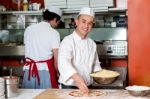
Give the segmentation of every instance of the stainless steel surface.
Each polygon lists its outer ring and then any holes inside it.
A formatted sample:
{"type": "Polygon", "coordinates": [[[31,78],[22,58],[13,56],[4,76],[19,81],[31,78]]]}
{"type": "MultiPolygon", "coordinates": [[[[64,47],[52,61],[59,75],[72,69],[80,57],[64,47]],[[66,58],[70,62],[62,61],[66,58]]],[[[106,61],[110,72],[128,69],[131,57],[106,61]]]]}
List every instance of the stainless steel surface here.
{"type": "Polygon", "coordinates": [[[0,46],[0,56],[24,56],[25,55],[25,51],[24,46],[0,46]]]}
{"type": "Polygon", "coordinates": [[[11,98],[9,97],[14,97],[18,96],[18,90],[19,78],[15,76],[10,76],[12,77],[8,76],[5,76],[4,79],[5,79],[6,93],[6,97],[11,98]]]}
{"type": "Polygon", "coordinates": [[[121,27],[117,28],[119,27],[115,28],[93,28],[91,32],[90,34],[89,32],[89,37],[90,37],[94,40],[98,41],[105,40],[105,41],[108,40],[127,40],[127,28],[121,27]]]}
{"type": "Polygon", "coordinates": [[[127,56],[128,54],[127,48],[128,50],[127,45],[127,41],[104,41],[103,44],[97,44],[97,49],[98,55],[102,55],[117,56],[127,56]]]}
{"type": "Polygon", "coordinates": [[[20,15],[20,14],[27,15],[42,15],[42,11],[3,11],[5,12],[0,12],[0,14],[7,14],[20,15]]]}
{"type": "Polygon", "coordinates": [[[7,30],[0,30],[0,42],[4,44],[8,43],[9,41],[9,31],[7,30]]]}
{"type": "Polygon", "coordinates": [[[115,77],[107,78],[97,77],[93,77],[94,81],[100,84],[110,84],[117,78],[115,77]]]}
{"type": "MultiPolygon", "coordinates": [[[[5,34],[5,36],[3,32],[3,35],[0,35],[0,45],[8,43],[16,43],[18,45],[23,45],[23,36],[25,28],[32,24],[36,23],[41,20],[42,20],[41,13],[42,15],[42,11],[6,11],[4,12],[0,12],[0,18],[1,22],[0,23],[0,27],[1,31],[0,32],[5,30],[6,31],[6,30],[9,31],[9,35],[6,35],[6,32],[5,34]]],[[[2,34],[1,32],[0,34],[2,34]]]]}

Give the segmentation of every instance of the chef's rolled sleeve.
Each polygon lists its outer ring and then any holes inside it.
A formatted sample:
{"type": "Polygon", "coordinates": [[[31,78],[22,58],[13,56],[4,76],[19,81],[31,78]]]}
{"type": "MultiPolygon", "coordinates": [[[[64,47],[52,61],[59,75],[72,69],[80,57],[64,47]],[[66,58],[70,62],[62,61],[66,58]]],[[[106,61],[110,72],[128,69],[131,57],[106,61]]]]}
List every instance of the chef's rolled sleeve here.
{"type": "Polygon", "coordinates": [[[96,52],[95,56],[94,67],[94,71],[93,69],[94,72],[102,70],[101,65],[100,67],[100,62],[99,61],[97,52],[96,52]]]}

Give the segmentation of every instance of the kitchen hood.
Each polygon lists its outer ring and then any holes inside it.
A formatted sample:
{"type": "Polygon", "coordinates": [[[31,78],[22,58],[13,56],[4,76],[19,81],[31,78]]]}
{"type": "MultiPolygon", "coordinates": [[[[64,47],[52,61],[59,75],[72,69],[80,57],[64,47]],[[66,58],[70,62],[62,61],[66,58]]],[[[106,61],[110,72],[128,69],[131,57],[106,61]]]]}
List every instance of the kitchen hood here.
{"type": "MultiPolygon", "coordinates": [[[[65,9],[62,9],[63,13],[78,13],[79,12],[81,8],[69,8],[65,9]]],[[[93,8],[95,12],[108,12],[108,7],[95,7],[97,8],[93,8]]]]}

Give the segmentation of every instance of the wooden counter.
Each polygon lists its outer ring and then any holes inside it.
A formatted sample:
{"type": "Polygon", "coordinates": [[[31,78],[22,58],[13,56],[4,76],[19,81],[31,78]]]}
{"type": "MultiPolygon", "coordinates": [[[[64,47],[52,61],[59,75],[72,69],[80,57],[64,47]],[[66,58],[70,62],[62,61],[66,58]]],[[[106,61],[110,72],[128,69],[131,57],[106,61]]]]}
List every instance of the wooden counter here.
{"type": "Polygon", "coordinates": [[[136,97],[132,96],[125,90],[120,90],[108,89],[110,90],[106,89],[108,90],[104,89],[102,90],[100,89],[96,89],[94,90],[99,90],[107,93],[105,94],[107,95],[95,97],[81,97],[83,98],[77,97],[73,97],[68,95],[69,92],[73,91],[73,89],[47,89],[49,90],[41,89],[19,89],[19,90],[18,94],[19,93],[17,97],[12,97],[7,99],[150,99],[150,94],[149,96],[141,97],[136,97]],[[40,95],[43,93],[44,94],[47,94],[43,96],[44,95],[40,95]],[[46,93],[45,92],[46,90],[46,93]]]}

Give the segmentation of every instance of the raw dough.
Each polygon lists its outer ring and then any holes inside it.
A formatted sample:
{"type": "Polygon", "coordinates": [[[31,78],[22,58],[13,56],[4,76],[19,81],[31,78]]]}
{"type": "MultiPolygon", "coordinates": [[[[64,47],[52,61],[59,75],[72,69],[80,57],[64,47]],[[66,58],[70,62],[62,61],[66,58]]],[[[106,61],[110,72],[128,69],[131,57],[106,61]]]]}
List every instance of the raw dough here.
{"type": "MultiPolygon", "coordinates": [[[[95,90],[91,90],[88,96],[85,97],[90,97],[101,96],[105,95],[106,93],[101,91],[95,90]]],[[[75,97],[84,97],[86,96],[78,90],[77,91],[73,91],[68,94],[75,97]]]]}
{"type": "Polygon", "coordinates": [[[90,76],[95,77],[109,78],[116,77],[120,75],[118,72],[104,69],[101,69],[103,70],[90,74],[90,76]]]}

